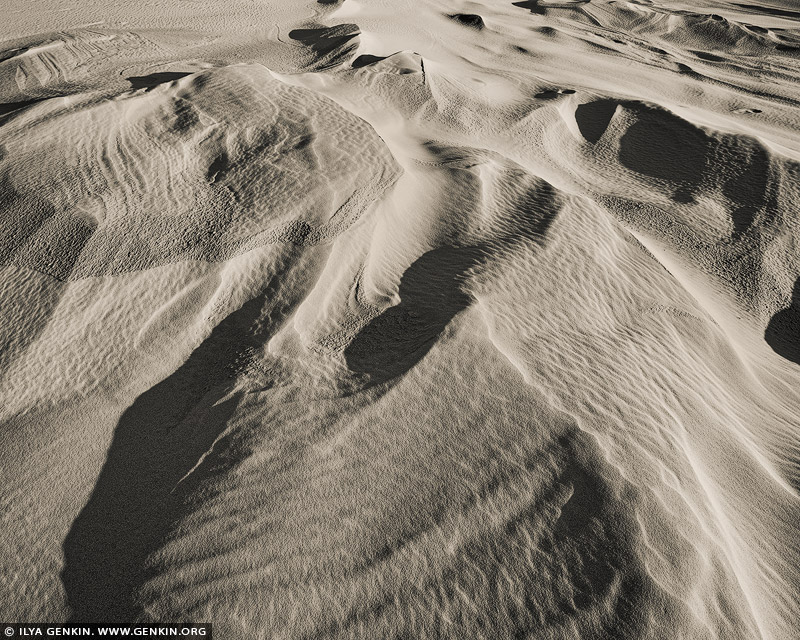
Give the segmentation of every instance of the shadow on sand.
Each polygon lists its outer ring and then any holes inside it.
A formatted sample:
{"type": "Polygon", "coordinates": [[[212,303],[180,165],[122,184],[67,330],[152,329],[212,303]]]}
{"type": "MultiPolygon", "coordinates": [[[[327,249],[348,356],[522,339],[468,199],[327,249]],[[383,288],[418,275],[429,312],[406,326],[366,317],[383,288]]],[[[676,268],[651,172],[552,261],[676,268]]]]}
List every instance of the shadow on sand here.
{"type": "Polygon", "coordinates": [[[313,66],[318,69],[326,69],[331,68],[344,61],[358,49],[358,42],[352,40],[360,34],[359,26],[350,22],[329,27],[318,27],[292,30],[288,34],[290,38],[301,43],[310,49],[317,58],[313,66]]]}
{"type": "Polygon", "coordinates": [[[672,199],[683,204],[694,203],[696,195],[717,181],[727,201],[733,227],[733,238],[739,238],[751,228],[760,214],[767,216],[776,208],[771,184],[769,151],[757,140],[749,136],[727,135],[714,136],[671,112],[639,102],[602,99],[578,105],[575,112],[575,119],[582,136],[592,144],[598,143],[605,133],[620,107],[633,117],[633,122],[621,136],[619,142],[619,161],[627,169],[672,186],[672,199]]]}
{"type": "Polygon", "coordinates": [[[503,251],[524,240],[542,242],[559,209],[555,190],[545,182],[529,190],[512,211],[501,233],[490,240],[473,246],[459,247],[447,246],[428,251],[416,260],[403,274],[399,288],[400,303],[387,309],[359,332],[344,351],[348,368],[355,373],[369,375],[370,385],[382,383],[405,373],[415,366],[428,352],[456,314],[466,309],[472,300],[466,286],[470,271],[480,266],[487,256],[503,251]]]}
{"type": "MultiPolygon", "coordinates": [[[[281,280],[276,276],[268,289],[222,321],[177,371],[139,397],[120,419],[92,495],[75,521],[63,544],[65,562],[62,577],[72,621],[134,621],[145,615],[138,594],[156,572],[147,561],[164,545],[176,523],[190,512],[185,496],[204,479],[205,467],[194,468],[224,430],[240,399],[236,395],[218,404],[231,390],[239,366],[253,350],[262,348],[279,319],[263,320],[264,310],[281,280]],[[181,480],[191,471],[191,479],[184,485],[181,480]]],[[[351,371],[369,375],[369,385],[379,384],[409,371],[430,349],[452,318],[472,300],[464,285],[470,269],[479,265],[488,253],[497,253],[524,240],[542,241],[561,204],[556,191],[547,183],[539,183],[522,193],[517,204],[499,223],[499,230],[481,246],[445,247],[429,251],[413,263],[401,277],[400,304],[385,311],[359,332],[344,353],[351,371]]],[[[291,305],[282,305],[279,314],[287,314],[291,305]]]]}
{"type": "Polygon", "coordinates": [[[800,277],[795,282],[791,303],[789,307],[775,314],[771,319],[765,331],[765,339],[771,348],[779,355],[795,363],[800,365],[800,277]]]}
{"type": "Polygon", "coordinates": [[[133,621],[141,615],[136,594],[149,577],[147,559],[165,540],[172,525],[186,510],[181,494],[176,488],[223,431],[238,402],[236,397],[216,405],[230,388],[237,364],[253,348],[267,340],[262,331],[255,330],[269,293],[263,293],[223,320],[176,372],[140,396],[120,419],[104,465],[90,499],[74,522],[63,544],[65,562],[62,578],[73,621],[133,621]]]}
{"type": "Polygon", "coordinates": [[[471,296],[462,289],[465,273],[480,261],[483,251],[478,247],[453,248],[443,247],[425,253],[406,270],[401,279],[399,291],[401,303],[389,308],[363,328],[345,350],[345,357],[349,369],[354,372],[369,375],[371,382],[379,383],[402,374],[411,369],[428,351],[453,317],[468,306],[471,296]]]}
{"type": "Polygon", "coordinates": [[[136,90],[144,88],[148,91],[162,84],[169,83],[190,75],[193,72],[159,72],[142,76],[132,76],[127,78],[132,88],[136,90]]]}

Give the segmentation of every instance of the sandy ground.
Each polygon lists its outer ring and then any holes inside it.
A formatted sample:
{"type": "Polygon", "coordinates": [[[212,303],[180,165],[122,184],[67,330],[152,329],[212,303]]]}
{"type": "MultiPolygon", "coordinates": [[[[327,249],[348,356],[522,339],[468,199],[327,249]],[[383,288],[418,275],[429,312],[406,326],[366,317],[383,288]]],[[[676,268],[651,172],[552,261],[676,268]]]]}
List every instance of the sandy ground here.
{"type": "Polygon", "coordinates": [[[795,2],[536,0],[155,1],[134,3],[3,0],[0,59],[0,619],[24,621],[213,621],[216,638],[769,639],[797,639],[800,602],[800,10],[795,2]]]}

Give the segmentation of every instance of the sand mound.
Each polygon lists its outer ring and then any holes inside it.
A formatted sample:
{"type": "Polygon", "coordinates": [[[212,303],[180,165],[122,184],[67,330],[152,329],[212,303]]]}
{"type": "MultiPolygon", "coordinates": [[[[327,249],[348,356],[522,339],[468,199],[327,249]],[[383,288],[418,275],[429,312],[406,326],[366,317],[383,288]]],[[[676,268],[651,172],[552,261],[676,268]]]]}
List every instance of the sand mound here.
{"type": "Polygon", "coordinates": [[[790,3],[709,1],[692,7],[664,1],[401,2],[207,3],[168,2],[144,9],[109,7],[98,25],[95,7],[81,1],[66,16],[47,18],[14,9],[0,57],[0,494],[3,506],[0,608],[5,620],[211,621],[217,638],[682,638],[791,640],[800,613],[800,419],[800,248],[799,17],[790,3]]]}
{"type": "Polygon", "coordinates": [[[29,109],[6,126],[3,148],[6,162],[0,165],[4,185],[2,265],[11,262],[63,280],[125,273],[186,260],[225,260],[255,247],[273,243],[317,243],[336,236],[357,220],[367,204],[396,179],[399,170],[380,140],[363,121],[310,92],[281,84],[262,67],[233,66],[185,75],[163,74],[129,79],[136,89],[98,103],[91,95],[76,95],[66,102],[52,99],[29,109]],[[32,176],[29,167],[35,164],[43,169],[32,176]]]}
{"type": "Polygon", "coordinates": [[[160,51],[158,47],[147,39],[131,32],[112,33],[89,31],[77,31],[73,33],[59,32],[43,36],[34,36],[3,43],[3,51],[0,55],[0,91],[4,104],[0,109],[0,115],[45,98],[68,95],[90,88],[102,89],[114,81],[111,71],[116,64],[129,62],[132,56],[145,57],[157,55],[160,51]]]}

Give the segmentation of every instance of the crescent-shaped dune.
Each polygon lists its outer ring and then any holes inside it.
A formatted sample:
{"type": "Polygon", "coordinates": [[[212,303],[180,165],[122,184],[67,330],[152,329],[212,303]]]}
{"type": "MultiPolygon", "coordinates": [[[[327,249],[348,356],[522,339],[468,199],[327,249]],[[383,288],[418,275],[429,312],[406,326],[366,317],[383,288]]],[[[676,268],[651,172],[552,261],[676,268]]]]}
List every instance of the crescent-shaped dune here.
{"type": "Polygon", "coordinates": [[[53,0],[6,0],[0,61],[0,619],[21,622],[212,622],[215,638],[384,638],[793,640],[800,616],[800,13],[790,0],[680,2],[676,0],[457,0],[181,1],[118,4],[79,2],[65,11],[53,0]]]}

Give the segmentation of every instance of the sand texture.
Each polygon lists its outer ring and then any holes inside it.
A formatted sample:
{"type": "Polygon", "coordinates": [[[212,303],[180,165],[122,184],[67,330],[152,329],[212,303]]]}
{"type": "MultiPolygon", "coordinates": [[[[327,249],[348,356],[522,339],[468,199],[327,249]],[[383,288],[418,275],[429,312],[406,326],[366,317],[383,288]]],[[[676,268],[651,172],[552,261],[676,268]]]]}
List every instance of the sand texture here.
{"type": "Polygon", "coordinates": [[[800,4],[791,0],[722,1],[618,0],[165,0],[157,2],[2,0],[0,48],[0,619],[20,621],[212,621],[216,639],[796,640],[800,627],[800,4]]]}

